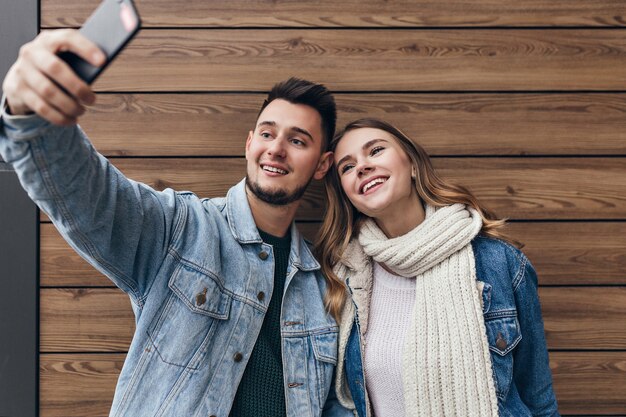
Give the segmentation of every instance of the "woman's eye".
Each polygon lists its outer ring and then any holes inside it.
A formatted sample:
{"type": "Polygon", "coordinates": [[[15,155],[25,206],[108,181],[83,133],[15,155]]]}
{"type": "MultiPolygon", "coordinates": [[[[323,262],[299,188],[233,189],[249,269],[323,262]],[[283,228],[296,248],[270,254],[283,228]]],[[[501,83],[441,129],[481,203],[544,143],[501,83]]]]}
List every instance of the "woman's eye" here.
{"type": "Polygon", "coordinates": [[[353,165],[349,164],[344,164],[340,169],[341,174],[343,174],[345,173],[353,167],[353,165]]]}
{"type": "Polygon", "coordinates": [[[375,155],[379,153],[380,152],[385,149],[385,148],[381,146],[377,146],[373,148],[372,149],[370,152],[371,155],[375,155]]]}

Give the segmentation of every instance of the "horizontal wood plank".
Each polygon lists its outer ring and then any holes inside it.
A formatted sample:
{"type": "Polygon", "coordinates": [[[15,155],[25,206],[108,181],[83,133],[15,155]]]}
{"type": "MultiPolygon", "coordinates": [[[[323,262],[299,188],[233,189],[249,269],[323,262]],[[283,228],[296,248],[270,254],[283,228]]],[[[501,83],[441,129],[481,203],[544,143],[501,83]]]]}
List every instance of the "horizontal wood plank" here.
{"type": "MultiPolygon", "coordinates": [[[[360,117],[377,117],[396,125],[433,155],[593,155],[626,154],[626,94],[337,94],[338,128],[360,117]]],[[[81,120],[81,125],[90,136],[98,150],[106,156],[242,156],[247,132],[253,128],[265,94],[99,94],[98,101],[81,120]]]]}
{"type": "Polygon", "coordinates": [[[325,84],[333,91],[454,91],[623,90],[626,77],[626,39],[620,31],[604,29],[548,30],[474,30],[470,36],[463,30],[263,30],[163,30],[142,31],[95,84],[97,91],[137,92],[142,91],[267,91],[276,82],[295,75],[325,84]]]}
{"type": "Polygon", "coordinates": [[[527,255],[537,272],[540,285],[626,285],[626,222],[557,222],[525,223],[509,223],[505,230],[511,237],[524,244],[522,251],[527,255]]]}
{"type": "Polygon", "coordinates": [[[587,414],[598,415],[626,415],[626,407],[626,352],[550,352],[550,360],[556,397],[559,404],[559,410],[562,414],[583,415],[587,414]]]}
{"type": "Polygon", "coordinates": [[[40,406],[40,417],[108,417],[112,402],[117,379],[122,368],[126,354],[113,354],[44,354],[40,355],[40,390],[39,394],[40,406]]]}
{"type": "MultiPolygon", "coordinates": [[[[105,288],[95,289],[41,289],[41,352],[101,352],[126,350],[131,340],[134,329],[134,318],[129,299],[121,290],[105,288]]],[[[626,288],[586,287],[560,287],[556,288],[542,287],[539,293],[542,304],[548,345],[552,349],[626,349],[626,323],[623,319],[626,315],[626,288]]]]}
{"type": "MultiPolygon", "coordinates": [[[[320,26],[324,27],[355,26],[361,27],[400,26],[434,27],[439,26],[465,26],[470,27],[493,26],[581,26],[626,26],[626,15],[620,0],[600,0],[593,2],[579,2],[572,0],[559,2],[558,7],[547,1],[519,2],[512,0],[493,1],[483,0],[470,2],[425,0],[421,1],[349,0],[338,2],[330,0],[306,1],[277,1],[273,2],[238,0],[214,0],[209,3],[199,0],[187,0],[182,8],[180,3],[166,0],[135,0],[145,27],[172,26],[239,27],[243,26],[262,27],[307,27],[320,26]]],[[[67,26],[80,26],[98,4],[99,0],[41,0],[41,23],[44,27],[67,26]]]]}
{"type": "MultiPolygon", "coordinates": [[[[42,354],[40,361],[40,403],[41,417],[104,417],[108,416],[116,382],[124,360],[125,354],[42,354]]],[[[581,415],[590,414],[597,415],[626,415],[626,398],[623,393],[626,392],[626,352],[551,352],[550,357],[555,389],[560,413],[564,415],[581,415]]]]}
{"type": "Polygon", "coordinates": [[[488,206],[501,216],[513,219],[626,219],[626,159],[622,158],[490,158],[486,159],[472,158],[434,158],[434,165],[442,177],[457,183],[466,185],[488,206]]]}
{"type": "MultiPolygon", "coordinates": [[[[433,158],[433,164],[443,178],[467,186],[489,207],[501,216],[508,218],[533,220],[540,219],[626,219],[626,158],[503,158],[433,158]]],[[[130,178],[143,182],[159,190],[169,188],[194,191],[199,197],[213,197],[225,195],[228,189],[245,176],[245,160],[241,158],[211,158],[123,159],[111,158],[112,162],[130,178]]],[[[297,215],[298,220],[320,220],[323,214],[325,198],[321,182],[314,181],[304,197],[297,215]]]]}
{"type": "MultiPolygon", "coordinates": [[[[523,251],[530,259],[538,274],[540,285],[579,285],[626,284],[626,222],[596,222],[590,223],[564,222],[509,223],[506,230],[512,238],[525,244],[523,251]]],[[[52,224],[42,223],[40,229],[40,280],[42,286],[112,286],[112,283],[79,257],[61,237],[52,224]]],[[[299,223],[298,227],[304,235],[313,241],[321,223],[299,223]]]]}
{"type": "Polygon", "coordinates": [[[539,288],[539,293],[544,321],[545,331],[548,344],[550,349],[626,349],[626,291],[626,287],[554,287],[539,288]]]}
{"type": "Polygon", "coordinates": [[[40,352],[62,352],[66,351],[83,352],[106,352],[127,351],[135,329],[134,317],[128,296],[118,289],[41,289],[40,294],[40,352]]]}

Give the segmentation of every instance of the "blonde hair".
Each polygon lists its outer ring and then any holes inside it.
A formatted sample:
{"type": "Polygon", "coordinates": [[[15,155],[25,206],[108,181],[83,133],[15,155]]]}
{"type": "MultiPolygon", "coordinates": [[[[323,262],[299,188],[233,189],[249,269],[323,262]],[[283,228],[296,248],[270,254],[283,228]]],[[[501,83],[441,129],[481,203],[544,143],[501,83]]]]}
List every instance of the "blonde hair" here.
{"type": "MultiPolygon", "coordinates": [[[[421,200],[430,205],[437,207],[458,203],[464,204],[477,210],[484,222],[480,233],[484,236],[511,241],[499,230],[505,225],[505,220],[499,218],[482,204],[466,187],[452,183],[441,178],[437,174],[426,151],[397,128],[386,122],[372,118],[362,118],[349,123],[344,129],[336,134],[330,144],[330,150],[334,152],[340,140],[350,131],[362,128],[373,128],[383,130],[395,138],[409,158],[416,174],[415,184],[417,193],[421,200]]],[[[350,241],[359,231],[360,222],[366,217],[354,207],[342,189],[337,168],[334,164],[325,179],[325,188],[327,199],[327,210],[316,240],[315,254],[321,263],[322,271],[327,278],[328,289],[325,299],[326,308],[338,320],[346,297],[346,287],[342,279],[333,272],[333,266],[339,262],[350,241]]]]}

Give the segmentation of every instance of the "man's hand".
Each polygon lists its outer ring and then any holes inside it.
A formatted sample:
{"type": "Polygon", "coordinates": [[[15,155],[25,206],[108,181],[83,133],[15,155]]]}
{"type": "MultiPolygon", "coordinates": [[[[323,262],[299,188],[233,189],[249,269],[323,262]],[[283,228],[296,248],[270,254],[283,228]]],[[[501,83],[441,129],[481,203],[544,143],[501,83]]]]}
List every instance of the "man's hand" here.
{"type": "Polygon", "coordinates": [[[21,47],[18,58],[7,74],[3,86],[10,112],[14,115],[24,115],[34,112],[52,123],[60,125],[71,125],[77,123],[77,118],[85,112],[85,106],[95,103],[95,95],[89,86],[73,72],[71,68],[55,54],[62,51],[71,51],[96,67],[104,64],[106,57],[100,49],[76,30],[64,29],[43,32],[32,41],[21,47]]]}

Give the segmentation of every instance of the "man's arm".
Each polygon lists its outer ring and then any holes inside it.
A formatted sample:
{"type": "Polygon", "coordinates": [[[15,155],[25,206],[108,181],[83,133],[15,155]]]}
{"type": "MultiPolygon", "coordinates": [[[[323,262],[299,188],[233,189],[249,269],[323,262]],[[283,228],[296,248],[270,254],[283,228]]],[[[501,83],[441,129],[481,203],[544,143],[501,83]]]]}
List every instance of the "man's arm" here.
{"type": "Polygon", "coordinates": [[[129,180],[94,149],[80,128],[72,123],[81,112],[81,101],[89,102],[91,90],[75,76],[67,66],[52,53],[59,44],[86,57],[93,51],[83,43],[89,42],[74,31],[57,31],[61,34],[41,35],[22,49],[19,59],[11,69],[4,83],[11,114],[7,113],[4,104],[0,128],[0,153],[4,160],[12,164],[24,188],[41,209],[46,212],[64,237],[77,252],[129,294],[140,308],[165,255],[176,210],[176,196],[174,192],[157,192],[145,185],[129,180]],[[58,88],[57,84],[77,95],[70,96],[58,88]],[[36,115],[26,115],[35,109],[36,115]],[[46,60],[54,61],[46,65],[46,60]]]}

